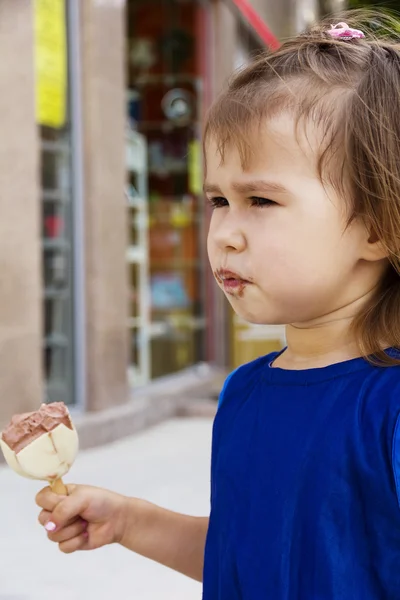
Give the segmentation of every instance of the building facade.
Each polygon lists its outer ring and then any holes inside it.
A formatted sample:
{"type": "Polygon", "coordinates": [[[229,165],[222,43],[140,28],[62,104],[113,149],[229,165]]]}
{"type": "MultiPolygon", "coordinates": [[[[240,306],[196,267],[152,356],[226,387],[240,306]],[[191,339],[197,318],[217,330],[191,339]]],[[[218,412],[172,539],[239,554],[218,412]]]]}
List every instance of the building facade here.
{"type": "MultiPolygon", "coordinates": [[[[35,409],[43,401],[64,401],[80,413],[92,413],[134,402],[135,391],[180,374],[199,364],[215,364],[226,370],[284,341],[281,330],[254,330],[235,320],[213,281],[207,263],[205,244],[208,215],[202,195],[201,134],[205,111],[230,74],[273,39],[277,41],[298,27],[299,17],[289,0],[279,3],[262,0],[158,0],[2,0],[0,7],[0,46],[3,58],[0,73],[2,88],[0,118],[2,129],[0,184],[1,197],[0,244],[2,283],[0,289],[1,425],[14,413],[35,409]]],[[[308,1],[310,19],[312,2],[308,1]]]]}
{"type": "Polygon", "coordinates": [[[127,375],[128,348],[127,329],[128,293],[126,272],[127,222],[124,186],[126,172],[124,146],[125,108],[125,19],[123,2],[37,0],[33,2],[6,0],[0,4],[0,46],[4,56],[0,73],[3,89],[1,118],[4,132],[0,181],[2,225],[0,251],[3,275],[0,298],[0,344],[2,360],[0,422],[4,423],[13,413],[35,409],[43,401],[62,400],[82,411],[96,411],[127,402],[129,395],[127,375]]]}

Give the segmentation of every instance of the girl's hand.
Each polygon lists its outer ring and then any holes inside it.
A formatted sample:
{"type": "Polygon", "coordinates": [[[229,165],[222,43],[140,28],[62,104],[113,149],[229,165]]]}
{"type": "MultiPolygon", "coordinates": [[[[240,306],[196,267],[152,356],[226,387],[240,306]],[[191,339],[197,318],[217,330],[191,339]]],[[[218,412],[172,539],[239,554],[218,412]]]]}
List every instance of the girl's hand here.
{"type": "Polygon", "coordinates": [[[36,502],[42,509],[39,516],[39,521],[46,529],[50,540],[59,544],[60,550],[65,553],[70,553],[80,550],[92,550],[108,544],[120,542],[126,525],[127,515],[128,498],[118,494],[96,487],[77,485],[68,485],[68,496],[61,496],[54,494],[48,486],[40,491],[36,497],[36,502]]]}

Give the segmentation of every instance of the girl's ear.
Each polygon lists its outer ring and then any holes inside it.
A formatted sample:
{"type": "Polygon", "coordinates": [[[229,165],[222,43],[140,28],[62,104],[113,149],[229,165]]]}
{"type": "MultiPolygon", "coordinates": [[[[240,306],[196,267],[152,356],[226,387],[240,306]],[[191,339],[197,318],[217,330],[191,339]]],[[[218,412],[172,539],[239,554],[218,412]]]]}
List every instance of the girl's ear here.
{"type": "Polygon", "coordinates": [[[376,261],[382,260],[388,258],[389,254],[387,249],[383,242],[379,239],[377,234],[373,231],[368,234],[365,242],[363,256],[364,259],[371,262],[376,261]]]}

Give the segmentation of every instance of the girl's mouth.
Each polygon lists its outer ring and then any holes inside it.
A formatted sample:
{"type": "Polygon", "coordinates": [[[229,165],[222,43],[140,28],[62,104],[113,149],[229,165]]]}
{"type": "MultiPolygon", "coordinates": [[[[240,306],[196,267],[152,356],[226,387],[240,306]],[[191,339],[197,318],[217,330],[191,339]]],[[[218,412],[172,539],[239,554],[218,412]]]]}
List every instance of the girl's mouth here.
{"type": "Polygon", "coordinates": [[[243,293],[246,286],[252,283],[248,280],[244,279],[241,275],[232,271],[224,269],[220,269],[213,273],[217,281],[227,294],[241,297],[243,293]]]}

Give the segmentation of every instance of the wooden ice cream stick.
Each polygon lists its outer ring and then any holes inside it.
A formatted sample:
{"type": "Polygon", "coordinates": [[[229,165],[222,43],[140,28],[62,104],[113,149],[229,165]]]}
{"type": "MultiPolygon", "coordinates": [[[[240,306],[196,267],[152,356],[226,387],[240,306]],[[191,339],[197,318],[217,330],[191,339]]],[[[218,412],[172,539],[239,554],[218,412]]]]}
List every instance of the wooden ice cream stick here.
{"type": "Polygon", "coordinates": [[[55,493],[59,495],[68,495],[68,491],[66,486],[61,478],[59,478],[49,483],[50,484],[51,490],[55,493]]]}

